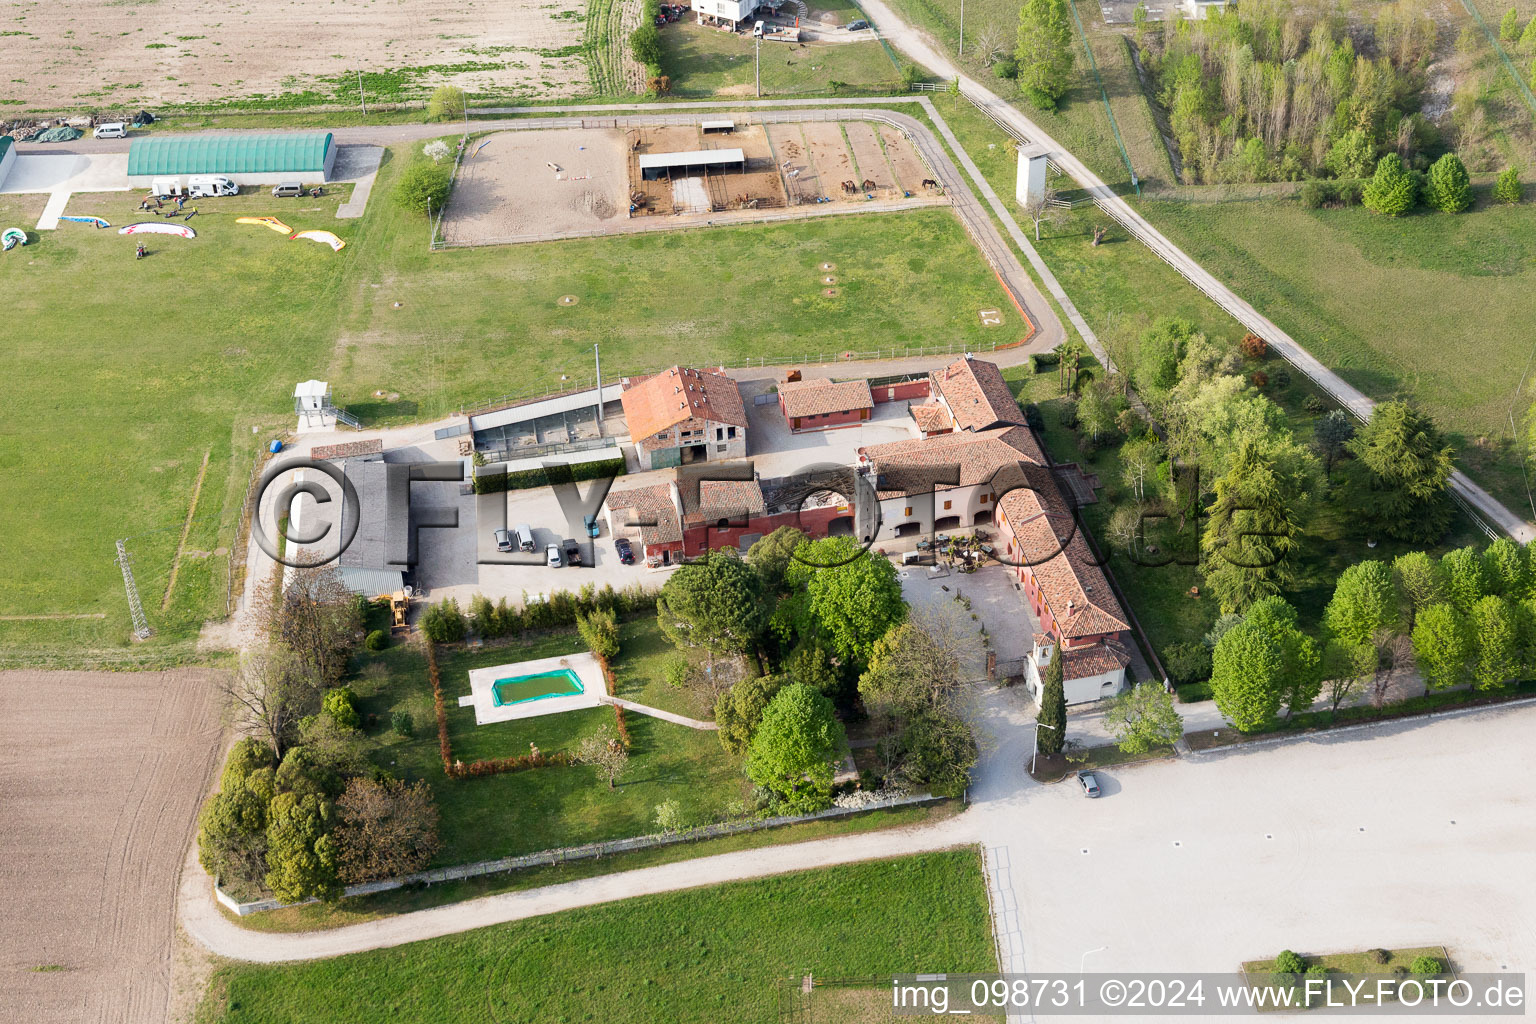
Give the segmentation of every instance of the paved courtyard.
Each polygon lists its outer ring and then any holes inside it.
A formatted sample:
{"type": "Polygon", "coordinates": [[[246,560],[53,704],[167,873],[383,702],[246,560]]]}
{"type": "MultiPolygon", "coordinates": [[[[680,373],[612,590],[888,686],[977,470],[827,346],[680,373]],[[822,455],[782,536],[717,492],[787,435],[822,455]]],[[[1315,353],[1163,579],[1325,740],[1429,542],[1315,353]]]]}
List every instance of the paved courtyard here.
{"type": "Polygon", "coordinates": [[[859,447],[913,439],[918,436],[904,401],[875,404],[871,419],[860,425],[820,431],[791,432],[776,402],[754,405],[753,396],[766,392],[772,381],[742,382],[741,389],[748,416],[748,453],[754,464],[754,470],[761,478],[775,478],[790,475],[820,464],[854,465],[859,447]]]}

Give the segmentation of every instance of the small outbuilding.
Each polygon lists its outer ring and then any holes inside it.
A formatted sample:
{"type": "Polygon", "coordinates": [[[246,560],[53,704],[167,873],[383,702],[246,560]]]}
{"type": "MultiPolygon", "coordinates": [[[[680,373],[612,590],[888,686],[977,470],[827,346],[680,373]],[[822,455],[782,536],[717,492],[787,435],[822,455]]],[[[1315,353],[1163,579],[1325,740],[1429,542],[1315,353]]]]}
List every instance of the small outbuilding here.
{"type": "Polygon", "coordinates": [[[871,418],[874,402],[868,382],[863,379],[835,382],[826,377],[782,383],[779,388],[779,402],[782,414],[793,433],[854,425],[871,418]]]}
{"type": "Polygon", "coordinates": [[[130,145],[127,171],[131,187],[149,187],[154,180],[199,175],[218,175],[230,178],[238,185],[268,185],[293,181],[311,183],[330,180],[337,154],[333,134],[326,132],[295,132],[291,133],[246,133],[222,135],[195,135],[134,139],[130,145]]]}
{"type": "Polygon", "coordinates": [[[724,149],[666,153],[650,153],[639,156],[639,166],[643,180],[650,181],[729,171],[745,172],[745,159],[743,150],[739,148],[724,149]]]}

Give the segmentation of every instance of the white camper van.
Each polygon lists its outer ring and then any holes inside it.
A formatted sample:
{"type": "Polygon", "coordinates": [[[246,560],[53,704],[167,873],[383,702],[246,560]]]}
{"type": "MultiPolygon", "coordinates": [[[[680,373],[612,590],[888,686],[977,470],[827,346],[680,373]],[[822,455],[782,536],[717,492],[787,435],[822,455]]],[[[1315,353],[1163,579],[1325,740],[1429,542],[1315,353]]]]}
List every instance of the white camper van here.
{"type": "Polygon", "coordinates": [[[219,196],[230,196],[239,194],[239,187],[230,178],[223,176],[210,175],[206,176],[193,176],[188,179],[187,193],[190,198],[201,198],[219,196]]]}

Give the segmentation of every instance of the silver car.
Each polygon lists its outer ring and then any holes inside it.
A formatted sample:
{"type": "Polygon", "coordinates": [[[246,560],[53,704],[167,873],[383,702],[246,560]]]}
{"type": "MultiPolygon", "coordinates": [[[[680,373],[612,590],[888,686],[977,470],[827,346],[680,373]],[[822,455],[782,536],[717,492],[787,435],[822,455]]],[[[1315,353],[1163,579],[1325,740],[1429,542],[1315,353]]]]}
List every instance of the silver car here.
{"type": "Polygon", "coordinates": [[[1101,790],[1095,774],[1091,771],[1084,770],[1078,773],[1077,777],[1085,796],[1089,798],[1096,798],[1100,796],[1101,790]]]}
{"type": "Polygon", "coordinates": [[[546,549],[547,563],[548,567],[557,568],[562,567],[563,563],[561,548],[558,544],[549,544],[546,549]]]}

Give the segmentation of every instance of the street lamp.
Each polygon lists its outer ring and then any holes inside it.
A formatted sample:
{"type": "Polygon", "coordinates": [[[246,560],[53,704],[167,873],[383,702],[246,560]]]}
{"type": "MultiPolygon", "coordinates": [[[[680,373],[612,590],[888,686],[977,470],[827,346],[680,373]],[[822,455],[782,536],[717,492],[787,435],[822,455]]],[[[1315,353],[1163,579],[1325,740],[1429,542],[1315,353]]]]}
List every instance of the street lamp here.
{"type": "Polygon", "coordinates": [[[1038,731],[1041,727],[1058,731],[1057,727],[1036,721],[1033,735],[1034,739],[1034,750],[1032,755],[1030,771],[1031,775],[1034,775],[1036,761],[1038,754],[1038,731]]]}
{"type": "Polygon", "coordinates": [[[1080,967],[1079,974],[1084,973],[1086,959],[1089,955],[1107,950],[1109,946],[1101,946],[1084,952],[1080,959],[1080,967]]]}

